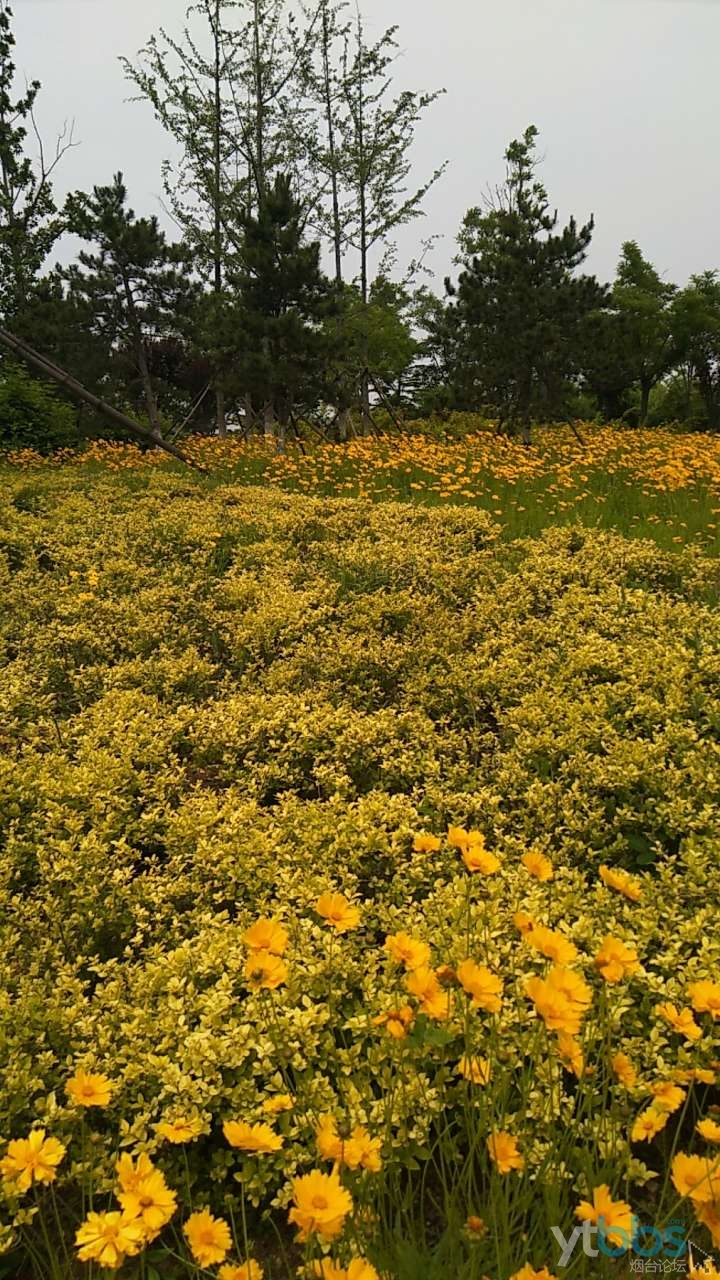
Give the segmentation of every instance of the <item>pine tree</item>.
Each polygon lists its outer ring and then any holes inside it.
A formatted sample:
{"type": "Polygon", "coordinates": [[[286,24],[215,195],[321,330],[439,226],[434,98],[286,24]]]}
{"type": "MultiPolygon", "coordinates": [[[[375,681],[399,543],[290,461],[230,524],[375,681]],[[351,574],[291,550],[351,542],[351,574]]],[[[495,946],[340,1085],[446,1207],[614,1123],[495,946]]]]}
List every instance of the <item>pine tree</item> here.
{"type": "Polygon", "coordinates": [[[237,353],[233,368],[238,387],[249,395],[254,413],[262,413],[269,432],[278,423],[278,448],[284,448],[287,429],[297,413],[314,408],[327,388],[326,367],[330,361],[333,342],[332,327],[323,324],[333,307],[333,288],[320,269],[320,244],[303,242],[303,205],[293,196],[289,177],[278,174],[260,209],[242,214],[243,238],[228,276],[232,301],[227,307],[224,320],[228,349],[237,353]]]}
{"type": "Polygon", "coordinates": [[[593,230],[593,219],[579,229],[573,217],[562,231],[556,232],[558,217],[550,208],[546,190],[537,178],[535,150],[537,129],[530,125],[522,139],[512,142],[506,153],[507,177],[504,188],[485,210],[472,209],[465,219],[465,266],[455,290],[447,281],[448,292],[455,298],[454,309],[465,374],[460,393],[469,408],[484,408],[498,413],[501,425],[512,431],[519,427],[525,444],[531,443],[531,418],[561,413],[568,380],[577,373],[580,361],[579,324],[583,317],[601,304],[605,293],[594,278],[574,274],[588,252],[593,230]]]}
{"type": "Polygon", "coordinates": [[[96,252],[81,251],[78,264],[73,264],[61,274],[68,284],[70,301],[84,314],[89,332],[103,340],[109,353],[130,354],[138,376],[151,429],[156,436],[162,436],[155,384],[151,372],[151,347],[155,340],[176,334],[182,315],[189,313],[196,291],[185,271],[179,270],[178,252],[168,243],[155,218],[137,218],[127,204],[127,193],[120,172],[109,187],[95,186],[92,196],[80,193],[68,198],[69,229],[96,247],[96,252]]]}

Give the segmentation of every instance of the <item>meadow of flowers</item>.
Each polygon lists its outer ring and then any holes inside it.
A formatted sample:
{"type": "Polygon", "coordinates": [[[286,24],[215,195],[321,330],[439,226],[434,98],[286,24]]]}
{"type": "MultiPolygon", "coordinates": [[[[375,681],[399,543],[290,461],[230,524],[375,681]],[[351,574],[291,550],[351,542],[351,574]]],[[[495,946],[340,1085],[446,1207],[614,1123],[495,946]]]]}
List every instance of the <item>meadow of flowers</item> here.
{"type": "Polygon", "coordinates": [[[484,1280],[630,1275],[633,1220],[692,1239],[692,1275],[719,1275],[704,1260],[720,1251],[720,939],[718,932],[720,797],[720,628],[717,561],[693,546],[671,553],[648,541],[574,526],[507,543],[499,519],[479,507],[316,497],[144,465],[113,471],[104,463],[5,469],[0,541],[0,1276],[31,1280],[216,1278],[220,1280],[484,1280]],[[612,1257],[576,1249],[564,1268],[554,1233],[594,1224],[612,1257]]]}
{"type": "MultiPolygon", "coordinates": [[[[312,434],[303,444],[293,440],[284,454],[277,453],[273,442],[232,436],[225,440],[197,435],[182,443],[187,455],[210,472],[210,481],[271,484],[285,491],[315,495],[403,501],[440,506],[473,506],[490,514],[503,540],[536,534],[548,527],[581,525],[649,538],[670,551],[689,544],[710,554],[720,555],[720,438],[706,434],[684,434],[668,429],[633,430],[589,425],[540,427],[532,450],[497,435],[491,425],[473,415],[454,414],[445,422],[410,424],[402,436],[391,428],[380,438],[355,439],[344,445],[322,445],[312,434]]],[[[144,453],[131,444],[96,442],[81,451],[64,451],[47,459],[27,451],[14,455],[15,466],[41,468],[71,465],[129,476],[149,468],[168,469],[167,456],[160,452],[144,453]]]]}

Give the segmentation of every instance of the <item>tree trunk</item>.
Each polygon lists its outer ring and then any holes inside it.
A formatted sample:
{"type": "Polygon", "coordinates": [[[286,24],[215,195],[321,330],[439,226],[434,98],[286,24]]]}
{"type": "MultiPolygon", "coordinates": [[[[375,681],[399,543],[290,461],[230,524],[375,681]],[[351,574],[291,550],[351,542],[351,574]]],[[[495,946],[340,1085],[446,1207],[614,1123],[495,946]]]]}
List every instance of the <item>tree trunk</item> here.
{"type": "MultiPolygon", "coordinates": [[[[214,43],[214,106],[213,139],[213,286],[215,295],[219,298],[222,291],[223,243],[222,228],[222,198],[221,194],[222,182],[221,147],[222,125],[221,72],[220,0],[215,0],[215,15],[213,31],[214,43]]],[[[219,375],[215,384],[215,399],[216,409],[215,418],[217,435],[224,439],[227,435],[224,401],[224,390],[219,375]]]]}
{"type": "Polygon", "coordinates": [[[324,0],[322,18],[322,39],[323,69],[328,147],[330,162],[332,210],[333,244],[335,264],[335,279],[338,286],[342,286],[342,239],[340,215],[340,207],[334,118],[331,85],[330,56],[330,40],[328,18],[327,0],[324,0]]]}
{"type": "Polygon", "coordinates": [[[225,404],[224,391],[222,385],[217,384],[215,388],[215,402],[216,408],[215,412],[216,434],[222,438],[227,438],[227,427],[225,415],[225,404]]]}
{"type": "Polygon", "coordinates": [[[641,399],[639,421],[639,426],[642,427],[646,425],[648,415],[650,394],[653,384],[649,379],[641,379],[641,399]]]}
{"type": "Polygon", "coordinates": [[[270,400],[265,403],[263,410],[263,416],[264,434],[266,441],[275,441],[275,414],[273,402],[270,400]]]}
{"type": "Polygon", "coordinates": [[[23,341],[16,338],[7,330],[0,328],[0,343],[8,347],[14,354],[41,374],[62,386],[74,397],[90,406],[102,415],[143,441],[166,452],[185,464],[205,474],[205,469],[185,457],[180,450],[170,443],[163,440],[88,390],[73,377],[44,357],[23,341]]]}

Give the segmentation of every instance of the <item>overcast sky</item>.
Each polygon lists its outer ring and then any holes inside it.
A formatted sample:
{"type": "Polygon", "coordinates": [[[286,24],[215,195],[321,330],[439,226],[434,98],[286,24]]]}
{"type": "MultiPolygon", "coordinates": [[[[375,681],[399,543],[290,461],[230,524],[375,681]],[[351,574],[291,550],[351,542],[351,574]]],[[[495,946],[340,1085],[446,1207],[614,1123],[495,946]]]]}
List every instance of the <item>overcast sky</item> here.
{"type": "MultiPolygon", "coordinates": [[[[588,264],[603,280],[613,276],[622,240],[635,239],[665,277],[683,285],[691,273],[720,265],[720,0],[361,0],[369,35],[377,37],[386,26],[398,24],[402,54],[395,67],[398,87],[448,90],[428,111],[418,132],[414,156],[419,181],[447,157],[449,169],[426,199],[426,217],[400,233],[400,264],[414,256],[422,236],[436,232],[443,237],[431,258],[439,292],[455,248],[454,241],[464,210],[478,202],[486,185],[503,180],[505,146],[531,122],[539,127],[545,186],[562,217],[595,215],[596,229],[588,264]]],[[[14,0],[17,68],[43,83],[37,116],[47,139],[72,117],[79,145],[65,158],[56,183],[58,194],[108,181],[115,170],[123,170],[136,213],[161,213],[160,163],[169,146],[148,105],[127,102],[131,90],[118,63],[118,54],[133,55],[160,25],[177,34],[183,26],[184,0],[14,0]]]]}

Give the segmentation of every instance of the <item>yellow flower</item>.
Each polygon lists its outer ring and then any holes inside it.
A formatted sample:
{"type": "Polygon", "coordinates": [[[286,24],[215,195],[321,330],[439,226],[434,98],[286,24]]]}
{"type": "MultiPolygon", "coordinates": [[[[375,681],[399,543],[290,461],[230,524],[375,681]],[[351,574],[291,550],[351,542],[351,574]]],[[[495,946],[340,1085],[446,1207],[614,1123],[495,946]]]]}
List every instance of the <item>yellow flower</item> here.
{"type": "Polygon", "coordinates": [[[380,1139],[372,1137],[363,1126],[358,1125],[353,1128],[349,1139],[344,1143],[342,1160],[351,1170],[361,1167],[370,1172],[379,1172],[382,1166],[381,1151],[382,1144],[380,1139]]]}
{"type": "Polygon", "coordinates": [[[50,1183],[56,1180],[56,1170],[66,1154],[66,1149],[55,1137],[46,1138],[46,1129],[36,1129],[30,1132],[28,1138],[11,1140],[8,1145],[6,1154],[0,1161],[0,1172],[5,1179],[14,1182],[20,1192],[28,1191],[33,1182],[50,1183]]]}
{"type": "Polygon", "coordinates": [[[544,855],[538,852],[529,851],[521,856],[521,862],[530,875],[541,882],[546,882],[554,878],[554,874],[553,863],[544,855]]]}
{"type": "Polygon", "coordinates": [[[670,1114],[667,1110],[663,1110],[652,1103],[636,1119],[631,1130],[630,1139],[632,1143],[651,1141],[666,1125],[670,1114]]]}
{"type": "Polygon", "coordinates": [[[561,1062],[566,1069],[573,1072],[578,1079],[582,1078],[584,1071],[584,1060],[581,1046],[574,1037],[562,1032],[558,1036],[558,1051],[561,1062]]]}
{"type": "Polygon", "coordinates": [[[711,1119],[707,1118],[696,1123],[696,1129],[699,1134],[709,1142],[716,1143],[720,1143],[720,1125],[711,1119]]]}
{"type": "Polygon", "coordinates": [[[707,1201],[700,1201],[694,1204],[694,1210],[697,1221],[706,1226],[711,1235],[714,1245],[720,1245],[720,1210],[718,1209],[717,1196],[713,1202],[707,1201]]]}
{"type": "Polygon", "coordinates": [[[232,1245],[231,1229],[223,1218],[215,1218],[207,1209],[193,1212],[184,1224],[183,1231],[194,1259],[200,1266],[207,1267],[215,1265],[224,1261],[232,1245]]]}
{"type": "Polygon", "coordinates": [[[442,842],[438,837],[428,833],[420,833],[415,835],[413,842],[413,850],[416,852],[436,852],[441,848],[442,842]]]}
{"type": "Polygon", "coordinates": [[[720,985],[707,980],[700,980],[689,985],[688,992],[693,1008],[698,1012],[709,1012],[714,1019],[720,1016],[720,985]]]}
{"type": "Polygon", "coordinates": [[[414,1022],[414,1015],[411,1006],[404,1005],[372,1018],[372,1024],[376,1026],[384,1026],[388,1034],[394,1039],[403,1039],[414,1022]]]}
{"type": "Polygon", "coordinates": [[[497,872],[500,868],[501,864],[498,858],[479,843],[474,843],[462,850],[462,859],[468,871],[472,873],[479,873],[488,876],[497,872]]]}
{"type": "Polygon", "coordinates": [[[554,931],[543,925],[534,925],[523,934],[526,943],[557,964],[568,965],[577,957],[577,947],[559,932],[554,931]]]}
{"type": "Polygon", "coordinates": [[[632,1088],[635,1084],[637,1080],[637,1073],[630,1059],[623,1052],[618,1052],[613,1057],[611,1061],[611,1067],[620,1082],[627,1088],[632,1088]]]}
{"type": "Polygon", "coordinates": [[[654,1010],[656,1016],[660,1017],[670,1025],[687,1040],[694,1041],[702,1037],[702,1030],[695,1021],[692,1010],[686,1006],[679,1011],[674,1003],[666,1002],[657,1005],[654,1010]]]}
{"type": "Polygon", "coordinates": [[[292,1109],[295,1103],[294,1096],[287,1094],[279,1094],[265,1100],[262,1104],[262,1110],[265,1114],[273,1116],[292,1109]]]}
{"type": "Polygon", "coordinates": [[[510,1280],[557,1280],[544,1266],[541,1270],[536,1270],[528,1263],[510,1277],[510,1280]]]}
{"type": "Polygon", "coordinates": [[[132,1192],[137,1191],[143,1182],[155,1172],[156,1167],[145,1152],[138,1154],[137,1161],[133,1162],[132,1156],[128,1153],[124,1153],[119,1157],[115,1167],[119,1185],[122,1191],[132,1192]]]}
{"type": "Polygon", "coordinates": [[[492,1013],[498,1013],[502,1005],[501,999],[503,988],[502,980],[495,975],[484,965],[478,965],[471,959],[466,959],[459,964],[457,971],[457,976],[460,983],[467,994],[471,996],[473,1005],[492,1013]]]}
{"type": "Polygon", "coordinates": [[[259,950],[251,952],[246,962],[244,971],[249,987],[253,990],[274,990],[287,982],[288,972],[287,964],[279,957],[268,951],[259,950]]]}
{"type": "Polygon", "coordinates": [[[485,842],[484,834],[476,830],[468,831],[464,828],[451,825],[448,829],[447,840],[449,845],[462,851],[474,847],[483,847],[485,842]]]}
{"type": "Polygon", "coordinates": [[[342,1232],[346,1216],[353,1210],[352,1196],[342,1185],[336,1172],[325,1174],[319,1171],[314,1171],[309,1174],[294,1179],[292,1183],[294,1205],[288,1215],[289,1222],[298,1226],[300,1242],[306,1240],[310,1234],[316,1233],[326,1240],[334,1238],[342,1232]]]}
{"type": "Polygon", "coordinates": [[[283,1138],[274,1131],[269,1125],[262,1123],[251,1124],[237,1121],[225,1121],[222,1126],[224,1135],[229,1145],[242,1150],[262,1154],[275,1152],[283,1146],[283,1138]]]}
{"type": "Polygon", "coordinates": [[[343,933],[355,928],[360,923],[360,911],[358,907],[351,905],[344,895],[337,893],[324,893],[318,900],[315,906],[316,912],[339,933],[343,933]]]}
{"type": "Polygon", "coordinates": [[[316,1131],[316,1141],[319,1153],[322,1159],[337,1161],[341,1160],[343,1143],[338,1133],[335,1119],[331,1114],[321,1115],[316,1131]]]}
{"type": "Polygon", "coordinates": [[[640,901],[642,897],[642,889],[640,883],[622,870],[614,870],[603,864],[599,870],[600,877],[605,884],[630,900],[636,902],[640,901]]]}
{"type": "Polygon", "coordinates": [[[157,1124],[155,1129],[159,1136],[174,1144],[182,1144],[192,1141],[199,1136],[203,1128],[202,1122],[197,1118],[191,1119],[179,1118],[172,1121],[164,1121],[157,1124]]]}
{"type": "Polygon", "coordinates": [[[686,1097],[686,1091],[677,1085],[670,1082],[659,1082],[649,1087],[654,1099],[653,1104],[657,1109],[671,1114],[679,1108],[686,1097]]]}
{"type": "Polygon", "coordinates": [[[581,1020],[591,1001],[591,991],[581,977],[565,967],[554,966],[549,972],[546,978],[532,977],[526,980],[525,987],[526,991],[549,1030],[575,1036],[579,1033],[581,1020]]]}
{"type": "Polygon", "coordinates": [[[150,1241],[158,1234],[173,1215],[177,1206],[176,1193],[167,1187],[164,1176],[160,1170],[152,1167],[144,1177],[135,1178],[131,1187],[121,1187],[117,1194],[118,1200],[128,1218],[136,1219],[143,1224],[146,1240],[150,1241]]]}
{"type": "Polygon", "coordinates": [[[720,1199],[720,1160],[678,1153],[674,1158],[672,1164],[672,1181],[679,1195],[690,1198],[694,1204],[716,1201],[720,1199]]]}
{"type": "Polygon", "coordinates": [[[349,1263],[346,1274],[348,1280],[380,1280],[378,1273],[374,1267],[365,1259],[359,1257],[354,1259],[349,1263]]]}
{"type": "Polygon", "coordinates": [[[352,1260],[347,1268],[337,1266],[328,1258],[313,1262],[312,1274],[320,1280],[381,1280],[375,1268],[366,1260],[362,1258],[356,1258],[352,1260]]]}
{"type": "Polygon", "coordinates": [[[406,989],[420,1001],[421,1011],[432,1017],[439,1019],[447,1018],[449,1014],[449,996],[443,990],[434,971],[426,966],[421,966],[406,975],[405,983],[406,989]]]}
{"type": "Polygon", "coordinates": [[[464,1055],[458,1064],[458,1072],[466,1079],[477,1086],[483,1086],[489,1083],[491,1076],[490,1062],[486,1058],[464,1055]]]}
{"type": "Polygon", "coordinates": [[[427,965],[430,957],[430,948],[428,944],[413,938],[404,931],[399,933],[387,936],[384,945],[390,956],[395,962],[403,964],[410,971],[427,965]]]}
{"type": "Polygon", "coordinates": [[[615,1246],[625,1244],[629,1247],[633,1233],[632,1210],[628,1203],[621,1201],[613,1201],[607,1183],[594,1188],[592,1202],[584,1201],[575,1209],[575,1216],[582,1221],[588,1221],[599,1227],[601,1218],[607,1240],[615,1246]],[[624,1232],[624,1237],[618,1233],[624,1232]]]}
{"type": "Polygon", "coordinates": [[[515,1170],[522,1170],[524,1166],[524,1158],[519,1152],[516,1138],[507,1132],[500,1131],[490,1135],[487,1140],[487,1147],[489,1154],[499,1173],[503,1175],[515,1170]]]}
{"type": "Polygon", "coordinates": [[[86,1107],[93,1106],[104,1107],[109,1104],[112,1094],[112,1085],[108,1077],[102,1074],[90,1074],[79,1068],[73,1077],[67,1082],[66,1091],[69,1097],[76,1105],[86,1107]]]}
{"type": "Polygon", "coordinates": [[[246,946],[253,951],[265,951],[278,956],[282,955],[288,946],[288,935],[286,930],[278,920],[262,917],[249,927],[243,935],[243,940],[246,946]]]}
{"type": "Polygon", "coordinates": [[[322,1158],[331,1160],[339,1164],[344,1164],[352,1170],[362,1167],[372,1172],[378,1172],[382,1166],[381,1155],[381,1140],[373,1139],[364,1127],[359,1125],[354,1127],[349,1138],[344,1140],[339,1136],[335,1120],[331,1115],[322,1115],[316,1130],[316,1138],[318,1150],[322,1158]]]}
{"type": "Polygon", "coordinates": [[[76,1231],[75,1241],[80,1261],[97,1261],[100,1266],[109,1270],[115,1270],[122,1266],[126,1258],[137,1255],[145,1244],[145,1234],[142,1221],[117,1211],[104,1213],[90,1212],[86,1220],[76,1231]]]}
{"type": "Polygon", "coordinates": [[[710,1085],[716,1083],[716,1072],[705,1069],[697,1068],[688,1070],[676,1069],[672,1074],[672,1078],[681,1083],[690,1083],[695,1082],[710,1085]]]}
{"type": "Polygon", "coordinates": [[[218,1280],[264,1280],[264,1271],[258,1262],[252,1259],[248,1259],[243,1264],[225,1264],[220,1267],[218,1274],[218,1280]]]}
{"type": "Polygon", "coordinates": [[[615,984],[636,972],[640,967],[636,951],[620,940],[609,935],[604,940],[594,962],[596,967],[608,984],[615,984]]]}
{"type": "Polygon", "coordinates": [[[513,924],[523,936],[540,927],[530,914],[523,911],[518,911],[512,915],[513,924]]]}

